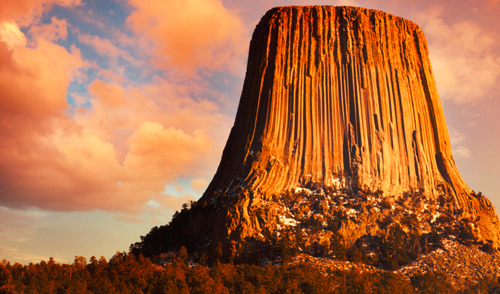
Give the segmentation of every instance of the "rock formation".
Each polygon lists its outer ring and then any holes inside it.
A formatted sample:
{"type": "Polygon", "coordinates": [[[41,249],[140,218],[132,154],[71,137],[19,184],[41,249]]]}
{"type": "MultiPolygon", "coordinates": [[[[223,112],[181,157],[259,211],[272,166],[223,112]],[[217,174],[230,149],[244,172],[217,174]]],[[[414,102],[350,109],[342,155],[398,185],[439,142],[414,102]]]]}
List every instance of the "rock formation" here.
{"type": "MultiPolygon", "coordinates": [[[[483,240],[490,240],[498,245],[500,232],[496,213],[490,202],[484,197],[475,197],[460,176],[453,159],[445,119],[429,61],[427,44],[422,30],[413,22],[379,11],[350,7],[314,6],[310,7],[280,7],[269,10],[257,26],[251,42],[246,77],[236,118],[215,177],[200,201],[218,201],[222,192],[246,198],[247,206],[259,205],[256,198],[263,199],[301,188],[332,187],[352,189],[356,187],[382,192],[385,197],[397,197],[406,191],[420,191],[427,199],[435,199],[440,195],[446,195],[455,210],[462,210],[462,216],[477,220],[477,236],[483,240]],[[252,196],[237,194],[239,186],[251,191],[252,196]]],[[[256,232],[246,232],[242,235],[251,235],[256,232]]]]}
{"type": "Polygon", "coordinates": [[[238,112],[215,177],[189,217],[185,228],[190,236],[203,236],[195,241],[202,247],[219,243],[234,256],[246,251],[257,250],[252,242],[278,241],[293,230],[292,239],[307,239],[298,247],[302,250],[315,244],[328,249],[334,237],[339,234],[345,246],[352,246],[359,238],[386,238],[396,225],[408,234],[422,235],[434,228],[439,221],[446,226],[457,225],[454,235],[470,232],[476,240],[498,247],[500,240],[499,220],[489,200],[472,191],[461,178],[453,160],[445,119],[429,61],[427,44],[422,30],[412,22],[380,11],[351,7],[313,6],[309,7],[280,7],[269,10],[256,27],[250,46],[248,65],[238,112]]]}

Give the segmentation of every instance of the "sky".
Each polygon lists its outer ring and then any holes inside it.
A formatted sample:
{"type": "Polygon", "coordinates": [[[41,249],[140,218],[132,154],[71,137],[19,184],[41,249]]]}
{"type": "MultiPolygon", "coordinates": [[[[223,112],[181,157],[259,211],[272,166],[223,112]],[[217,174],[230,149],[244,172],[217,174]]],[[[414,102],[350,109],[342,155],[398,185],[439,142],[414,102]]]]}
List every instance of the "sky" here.
{"type": "Polygon", "coordinates": [[[450,134],[454,158],[464,180],[476,192],[480,191],[500,208],[500,120],[497,115],[500,107],[500,0],[408,1],[384,0],[317,1],[151,0],[34,0],[12,1],[0,0],[0,258],[23,264],[54,258],[57,262],[71,263],[76,256],[110,258],[118,251],[126,251],[153,227],[166,224],[182,204],[200,197],[215,173],[236,112],[242,87],[251,35],[260,18],[272,7],[290,5],[349,5],[381,10],[413,21],[421,27],[427,37],[432,65],[450,134]]]}

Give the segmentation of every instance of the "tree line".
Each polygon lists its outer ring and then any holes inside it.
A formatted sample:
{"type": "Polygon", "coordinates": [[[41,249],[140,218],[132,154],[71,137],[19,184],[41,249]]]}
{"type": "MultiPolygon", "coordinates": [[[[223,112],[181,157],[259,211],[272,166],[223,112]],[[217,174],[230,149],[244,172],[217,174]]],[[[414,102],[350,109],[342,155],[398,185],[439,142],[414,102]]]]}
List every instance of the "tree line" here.
{"type": "Polygon", "coordinates": [[[83,257],[76,257],[72,264],[63,264],[55,262],[53,258],[36,264],[22,265],[18,263],[12,264],[4,260],[0,265],[0,293],[182,293],[355,293],[500,293],[499,280],[485,279],[465,290],[455,290],[446,275],[438,273],[414,274],[410,279],[399,273],[388,271],[367,272],[355,267],[349,270],[341,270],[323,269],[305,262],[262,266],[249,264],[222,263],[217,261],[211,266],[192,263],[185,247],[175,254],[161,255],[152,259],[130,253],[118,252],[108,262],[103,256],[99,259],[92,257],[89,262],[83,257]]]}

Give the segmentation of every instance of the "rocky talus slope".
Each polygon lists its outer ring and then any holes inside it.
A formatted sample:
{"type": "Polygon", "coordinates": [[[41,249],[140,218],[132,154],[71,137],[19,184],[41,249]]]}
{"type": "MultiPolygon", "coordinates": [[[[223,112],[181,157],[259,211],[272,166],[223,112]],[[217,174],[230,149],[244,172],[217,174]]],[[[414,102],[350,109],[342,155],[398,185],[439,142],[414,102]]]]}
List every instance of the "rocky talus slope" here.
{"type": "MultiPolygon", "coordinates": [[[[448,290],[452,293],[465,289],[479,282],[483,279],[500,279],[500,254],[488,254],[479,249],[477,246],[466,246],[454,241],[446,240],[443,247],[427,255],[423,255],[412,263],[401,268],[394,272],[402,273],[409,278],[417,274],[434,273],[441,273],[454,288],[448,290]]],[[[330,270],[370,272],[374,273],[378,272],[383,273],[385,270],[359,262],[340,261],[335,259],[327,258],[316,258],[306,254],[302,254],[295,257],[293,261],[295,263],[307,262],[321,269],[326,273],[330,270]]]]}
{"type": "Polygon", "coordinates": [[[487,198],[472,191],[461,178],[453,160],[447,127],[431,68],[426,41],[422,30],[413,22],[379,11],[352,7],[309,6],[305,7],[278,7],[267,12],[255,29],[250,46],[248,65],[239,108],[217,172],[203,196],[175,216],[170,225],[154,229],[134,248],[149,256],[184,246],[192,252],[203,252],[229,260],[252,261],[259,258],[303,254],[320,257],[356,260],[381,269],[397,269],[440,249],[445,240],[456,240],[462,244],[477,246],[488,252],[494,252],[500,243],[500,226],[495,210],[487,198]]]}

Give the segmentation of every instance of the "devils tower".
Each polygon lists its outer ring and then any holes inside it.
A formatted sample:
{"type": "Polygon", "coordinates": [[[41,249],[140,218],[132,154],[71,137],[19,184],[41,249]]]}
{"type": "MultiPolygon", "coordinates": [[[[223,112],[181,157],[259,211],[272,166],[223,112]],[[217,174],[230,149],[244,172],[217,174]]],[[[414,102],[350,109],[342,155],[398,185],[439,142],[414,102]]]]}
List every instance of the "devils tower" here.
{"type": "MultiPolygon", "coordinates": [[[[255,29],[250,46],[247,70],[237,115],[216,174],[203,196],[180,218],[174,241],[164,241],[169,244],[183,242],[197,250],[221,244],[226,253],[233,256],[257,250],[258,244],[278,243],[285,237],[301,244],[297,248],[304,251],[315,246],[327,250],[336,237],[348,248],[361,238],[384,238],[397,226],[407,235],[415,234],[421,237],[432,230],[458,235],[465,230],[471,239],[499,248],[500,229],[497,215],[489,200],[473,192],[461,178],[453,159],[447,127],[432,71],[425,37],[421,29],[412,22],[380,11],[351,7],[309,6],[305,7],[278,7],[267,12],[255,29]]],[[[161,245],[165,251],[170,245],[161,245]]]]}

